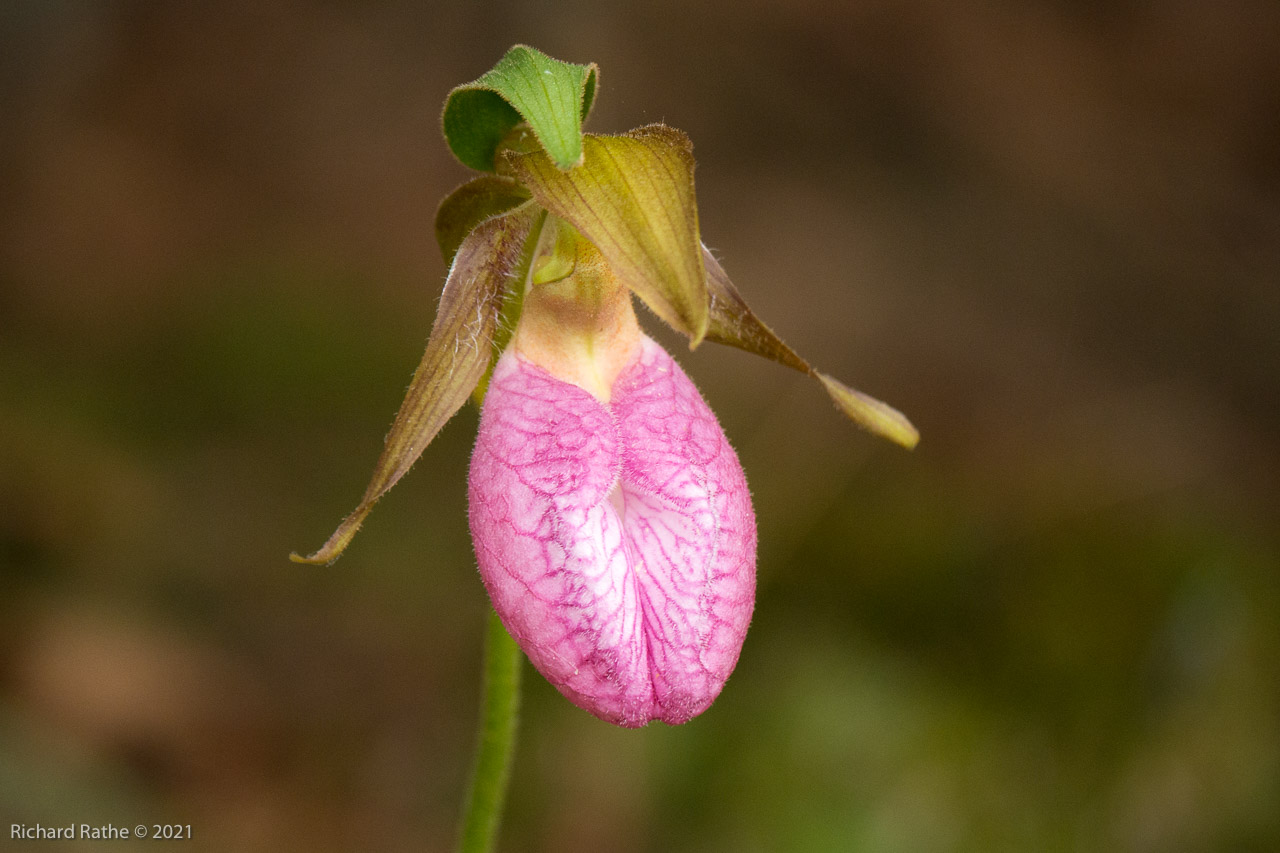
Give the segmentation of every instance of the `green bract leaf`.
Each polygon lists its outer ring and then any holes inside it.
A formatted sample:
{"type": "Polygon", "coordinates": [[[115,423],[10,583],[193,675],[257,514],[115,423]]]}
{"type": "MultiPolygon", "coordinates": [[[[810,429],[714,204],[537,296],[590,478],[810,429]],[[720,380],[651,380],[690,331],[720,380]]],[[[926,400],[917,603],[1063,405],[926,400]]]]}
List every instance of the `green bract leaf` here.
{"type": "Polygon", "coordinates": [[[543,152],[507,152],[504,157],[512,174],[530,191],[536,202],[572,224],[597,247],[617,276],[662,319],[691,338],[691,349],[706,335],[708,298],[700,244],[694,187],[692,146],[685,134],[662,125],[651,125],[620,136],[585,135],[583,164],[563,173],[543,152]]]}
{"type": "Polygon", "coordinates": [[[844,385],[828,375],[817,371],[786,344],[753,313],[712,253],[703,246],[703,260],[707,275],[707,288],[709,295],[709,321],[706,339],[736,347],[765,357],[807,374],[820,381],[827,393],[845,415],[865,429],[909,449],[914,448],[919,440],[919,433],[904,415],[889,405],[844,385]]]}
{"type": "Polygon", "coordinates": [[[591,109],[598,80],[598,68],[595,64],[579,65],[558,61],[529,46],[516,45],[487,73],[475,81],[455,88],[446,101],[442,116],[443,131],[447,142],[456,157],[466,166],[482,171],[494,171],[496,152],[501,141],[521,121],[527,122],[548,154],[560,169],[568,169],[582,160],[582,124],[591,109]]]}
{"type": "Polygon", "coordinates": [[[451,263],[463,240],[480,222],[518,206],[529,199],[529,192],[513,180],[495,175],[482,175],[457,188],[441,202],[437,210],[435,221],[436,237],[446,263],[451,263]]]}
{"type": "Polygon", "coordinates": [[[523,256],[533,225],[542,212],[530,203],[507,214],[484,220],[466,237],[453,260],[425,352],[385,442],[385,446],[360,504],[341,524],[320,550],[306,558],[292,553],[293,561],[314,564],[331,563],[342,553],[377,500],[404,475],[432,439],[465,402],[489,365],[491,344],[510,274],[523,256]]]}

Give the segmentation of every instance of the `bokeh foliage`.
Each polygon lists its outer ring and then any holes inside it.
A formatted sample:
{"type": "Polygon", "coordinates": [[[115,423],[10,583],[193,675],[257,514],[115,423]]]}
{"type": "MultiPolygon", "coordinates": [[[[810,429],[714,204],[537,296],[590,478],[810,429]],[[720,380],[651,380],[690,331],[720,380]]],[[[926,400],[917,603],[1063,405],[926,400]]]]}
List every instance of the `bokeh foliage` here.
{"type": "Polygon", "coordinates": [[[197,850],[448,849],[472,740],[485,603],[466,534],[464,484],[476,413],[466,407],[372,517],[344,561],[329,569],[291,565],[285,555],[322,537],[361,488],[425,341],[444,271],[430,233],[436,201],[467,177],[439,141],[439,99],[518,40],[607,69],[591,130],[608,133],[662,118],[696,142],[701,232],[761,316],[817,363],[910,411],[926,441],[906,455],[852,430],[803,377],[743,354],[708,346],[681,357],[739,450],[760,516],[760,601],[739,667],[712,711],[684,727],[625,732],[595,721],[531,676],[505,840],[509,850],[1258,850],[1280,847],[1280,575],[1277,239],[1276,12],[1246,1],[1165,9],[1029,2],[985,8],[907,1],[841,9],[633,3],[535,18],[512,4],[325,6],[18,5],[4,12],[3,88],[13,118],[0,133],[0,370],[0,816],[14,822],[191,822],[197,850]]]}

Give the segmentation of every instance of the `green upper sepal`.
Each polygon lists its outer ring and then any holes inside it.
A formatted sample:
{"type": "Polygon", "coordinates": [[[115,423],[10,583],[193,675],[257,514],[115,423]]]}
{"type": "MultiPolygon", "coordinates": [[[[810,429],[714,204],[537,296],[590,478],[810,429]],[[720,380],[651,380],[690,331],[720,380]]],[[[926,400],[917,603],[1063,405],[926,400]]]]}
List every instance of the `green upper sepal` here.
{"type": "Polygon", "coordinates": [[[481,171],[494,172],[500,142],[521,122],[527,123],[550,158],[561,169],[569,169],[583,161],[582,125],[591,110],[600,72],[594,63],[583,65],[561,62],[525,45],[516,45],[488,72],[473,82],[455,88],[447,98],[442,115],[443,132],[450,149],[465,166],[481,171]]]}
{"type": "Polygon", "coordinates": [[[568,171],[557,169],[544,151],[521,151],[514,147],[505,149],[499,167],[526,188],[536,203],[568,222],[597,247],[614,272],[661,319],[690,338],[694,348],[708,332],[708,296],[699,235],[691,141],[682,132],[657,123],[617,136],[585,135],[583,163],[568,171]]]}

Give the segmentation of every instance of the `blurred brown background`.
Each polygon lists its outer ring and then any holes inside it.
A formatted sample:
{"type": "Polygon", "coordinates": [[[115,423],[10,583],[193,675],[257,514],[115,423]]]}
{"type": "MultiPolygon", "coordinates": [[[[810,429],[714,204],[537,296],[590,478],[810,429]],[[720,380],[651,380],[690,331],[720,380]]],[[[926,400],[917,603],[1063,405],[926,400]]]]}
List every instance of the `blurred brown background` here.
{"type": "Polygon", "coordinates": [[[741,453],[761,519],[758,610],[737,671],[711,711],[685,727],[619,731],[568,705],[531,670],[503,849],[537,851],[1259,851],[1280,849],[1280,29],[1275,2],[1022,2],[706,3],[17,2],[0,10],[0,824],[191,823],[190,851],[448,850],[473,736],[484,603],[465,524],[465,472],[477,414],[464,410],[375,513],[342,561],[327,570],[289,564],[287,552],[315,548],[357,500],[427,335],[444,272],[431,232],[436,201],[467,177],[440,139],[437,113],[449,88],[484,73],[515,41],[603,68],[591,129],[608,133],[663,119],[696,143],[702,232],[760,315],[822,368],[904,409],[924,433],[914,454],[876,442],[842,422],[813,382],[737,351],[667,342],[699,384],[741,453]]]}

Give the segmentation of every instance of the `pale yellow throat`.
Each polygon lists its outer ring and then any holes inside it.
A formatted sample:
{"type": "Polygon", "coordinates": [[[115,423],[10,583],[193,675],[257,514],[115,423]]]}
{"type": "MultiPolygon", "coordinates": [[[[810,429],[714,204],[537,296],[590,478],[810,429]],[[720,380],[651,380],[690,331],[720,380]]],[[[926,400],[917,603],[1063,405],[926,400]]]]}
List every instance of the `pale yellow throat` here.
{"type": "Polygon", "coordinates": [[[642,335],[633,309],[629,289],[618,281],[596,248],[562,220],[549,216],[531,266],[519,322],[513,341],[517,353],[562,380],[579,386],[606,404],[610,399],[612,386],[620,373],[636,359],[642,335]]]}

